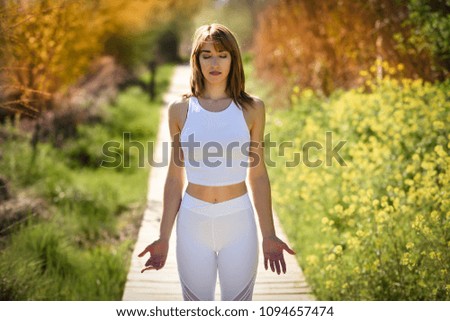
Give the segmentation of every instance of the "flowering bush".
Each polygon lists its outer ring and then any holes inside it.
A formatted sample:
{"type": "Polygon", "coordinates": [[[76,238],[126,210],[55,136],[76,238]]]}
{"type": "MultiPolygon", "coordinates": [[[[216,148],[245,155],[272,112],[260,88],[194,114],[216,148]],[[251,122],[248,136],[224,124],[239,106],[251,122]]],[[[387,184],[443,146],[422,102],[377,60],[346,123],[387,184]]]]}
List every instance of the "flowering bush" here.
{"type": "MultiPolygon", "coordinates": [[[[385,78],[376,80],[374,68],[360,73],[367,79],[364,88],[335,93],[325,101],[308,90],[301,92],[295,87],[292,96],[292,110],[274,112],[269,118],[268,131],[278,141],[293,140],[294,148],[280,156],[271,149],[271,158],[280,161],[291,160],[295,152],[303,151],[298,147],[309,141],[316,141],[326,147],[325,132],[333,132],[333,147],[338,140],[346,142],[339,152],[345,163],[333,162],[331,166],[306,167],[304,163],[294,167],[283,166],[269,167],[272,179],[274,202],[287,233],[300,253],[300,263],[319,300],[450,300],[449,268],[450,264],[450,155],[450,104],[449,99],[450,81],[433,84],[419,80],[385,78]]],[[[393,75],[403,66],[391,67],[384,63],[383,67],[393,75]]],[[[321,159],[321,150],[308,157],[321,159]]]]}

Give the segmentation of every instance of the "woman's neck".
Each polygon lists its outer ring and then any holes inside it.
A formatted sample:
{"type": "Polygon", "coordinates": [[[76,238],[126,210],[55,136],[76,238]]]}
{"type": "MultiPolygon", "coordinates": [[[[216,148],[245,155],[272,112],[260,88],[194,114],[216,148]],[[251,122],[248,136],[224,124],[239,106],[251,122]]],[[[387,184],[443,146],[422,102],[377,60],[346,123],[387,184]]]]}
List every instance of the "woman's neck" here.
{"type": "Polygon", "coordinates": [[[226,84],[209,85],[207,84],[204,91],[202,95],[202,98],[216,100],[224,99],[229,97],[227,93],[226,92],[226,84]]]}

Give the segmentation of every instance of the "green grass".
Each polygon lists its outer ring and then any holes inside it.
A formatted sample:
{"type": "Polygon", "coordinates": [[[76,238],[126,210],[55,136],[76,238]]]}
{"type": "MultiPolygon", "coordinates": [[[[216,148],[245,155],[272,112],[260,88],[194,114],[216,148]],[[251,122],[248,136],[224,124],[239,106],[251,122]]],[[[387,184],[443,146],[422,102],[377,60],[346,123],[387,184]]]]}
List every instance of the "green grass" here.
{"type": "MultiPolygon", "coordinates": [[[[153,102],[137,87],[131,87],[120,94],[114,104],[104,107],[104,118],[100,123],[78,126],[76,138],[67,140],[59,150],[48,143],[39,143],[34,154],[31,148],[28,134],[21,135],[2,144],[2,156],[0,160],[0,174],[7,177],[14,194],[26,195],[30,198],[42,199],[45,205],[40,214],[14,227],[11,233],[0,238],[0,300],[121,300],[134,242],[137,237],[137,231],[146,203],[147,186],[150,167],[145,159],[145,166],[139,168],[137,150],[130,149],[130,167],[105,168],[99,166],[104,158],[101,147],[108,141],[116,141],[123,146],[123,132],[131,133],[131,139],[142,143],[145,147],[144,156],[148,153],[147,142],[155,140],[159,124],[159,116],[163,92],[167,89],[173,68],[169,65],[160,68],[157,77],[157,99],[153,102]]],[[[120,146],[122,160],[129,153],[120,146]]],[[[12,127],[9,131],[18,131],[12,127]]]]}
{"type": "Polygon", "coordinates": [[[7,250],[3,251],[0,266],[2,273],[2,300],[120,300],[126,278],[127,266],[123,263],[129,250],[129,242],[125,242],[116,247],[105,245],[98,245],[88,248],[77,246],[69,236],[63,226],[54,222],[34,222],[23,226],[13,235],[7,250]]]}

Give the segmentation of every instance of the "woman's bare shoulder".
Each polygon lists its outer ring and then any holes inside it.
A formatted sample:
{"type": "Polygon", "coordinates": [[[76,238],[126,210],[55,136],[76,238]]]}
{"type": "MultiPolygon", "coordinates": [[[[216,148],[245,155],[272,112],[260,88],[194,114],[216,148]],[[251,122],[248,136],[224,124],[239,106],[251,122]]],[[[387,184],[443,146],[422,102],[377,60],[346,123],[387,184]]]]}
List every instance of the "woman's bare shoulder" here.
{"type": "Polygon", "coordinates": [[[247,103],[244,113],[244,116],[248,125],[250,130],[253,131],[255,127],[256,128],[260,127],[261,125],[265,123],[265,107],[264,102],[260,98],[255,96],[251,96],[252,100],[251,102],[247,103]]]}
{"type": "Polygon", "coordinates": [[[263,100],[256,96],[251,95],[252,100],[253,100],[249,105],[250,108],[248,109],[251,114],[255,117],[260,117],[265,114],[265,105],[263,101],[263,100]]]}
{"type": "Polygon", "coordinates": [[[188,107],[187,106],[189,102],[189,98],[183,97],[185,96],[180,96],[169,103],[169,111],[172,110],[178,110],[184,107],[188,107]]]}
{"type": "Polygon", "coordinates": [[[189,98],[187,98],[183,96],[180,97],[170,102],[168,107],[169,119],[171,119],[177,122],[179,122],[182,118],[181,116],[185,114],[187,110],[189,102],[189,98]]]}
{"type": "Polygon", "coordinates": [[[253,107],[261,109],[264,109],[265,107],[264,103],[262,99],[256,96],[252,96],[253,100],[253,107]]]}

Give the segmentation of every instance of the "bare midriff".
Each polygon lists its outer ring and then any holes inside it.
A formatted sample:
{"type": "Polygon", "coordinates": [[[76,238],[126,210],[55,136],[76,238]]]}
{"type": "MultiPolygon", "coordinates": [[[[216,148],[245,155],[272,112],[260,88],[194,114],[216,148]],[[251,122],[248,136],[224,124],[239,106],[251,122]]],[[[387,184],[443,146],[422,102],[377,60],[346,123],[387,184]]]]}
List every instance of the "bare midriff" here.
{"type": "Polygon", "coordinates": [[[188,194],[203,201],[211,203],[218,203],[226,201],[240,196],[247,193],[247,188],[244,180],[236,184],[221,186],[210,186],[200,185],[192,183],[188,183],[186,190],[188,194]]]}

